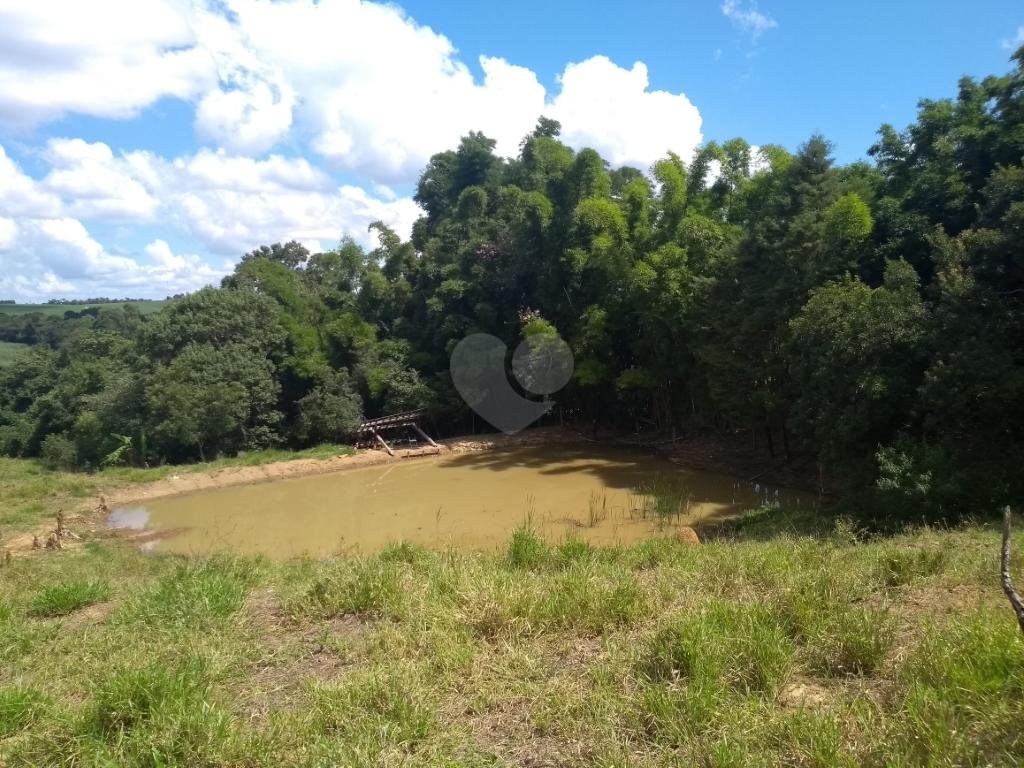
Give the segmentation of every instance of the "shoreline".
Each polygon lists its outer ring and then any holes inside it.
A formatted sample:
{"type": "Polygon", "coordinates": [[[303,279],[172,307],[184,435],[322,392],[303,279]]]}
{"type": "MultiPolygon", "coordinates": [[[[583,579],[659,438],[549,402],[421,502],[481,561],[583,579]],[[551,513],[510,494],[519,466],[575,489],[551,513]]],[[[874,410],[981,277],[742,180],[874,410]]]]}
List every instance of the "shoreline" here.
{"type": "Polygon", "coordinates": [[[481,452],[497,448],[582,442],[571,432],[557,428],[542,428],[511,435],[497,434],[485,437],[460,437],[438,440],[439,450],[428,446],[408,449],[396,449],[393,457],[380,448],[358,449],[354,453],[325,458],[311,458],[289,459],[250,466],[227,467],[207,472],[188,472],[145,483],[115,489],[106,494],[107,506],[113,507],[200,491],[282,479],[306,477],[401,462],[406,459],[443,455],[456,455],[481,452]]]}
{"type": "MultiPolygon", "coordinates": [[[[236,466],[204,471],[184,471],[157,480],[99,489],[97,495],[63,507],[63,518],[68,535],[62,546],[74,548],[87,538],[110,537],[132,540],[145,532],[107,527],[107,517],[114,509],[142,504],[152,500],[236,486],[321,475],[395,463],[408,459],[483,452],[498,449],[545,445],[574,445],[587,444],[653,453],[676,467],[716,473],[746,479],[756,470],[756,479],[792,490],[817,491],[810,479],[784,464],[771,460],[722,437],[695,437],[653,450],[648,446],[636,445],[610,435],[591,437],[569,428],[553,426],[531,429],[512,435],[463,436],[438,440],[438,449],[427,446],[395,450],[394,457],[377,448],[359,449],[353,453],[324,458],[294,458],[247,466],[236,466]]],[[[32,553],[35,538],[43,545],[55,530],[51,520],[4,541],[4,549],[15,555],[32,553]]]]}

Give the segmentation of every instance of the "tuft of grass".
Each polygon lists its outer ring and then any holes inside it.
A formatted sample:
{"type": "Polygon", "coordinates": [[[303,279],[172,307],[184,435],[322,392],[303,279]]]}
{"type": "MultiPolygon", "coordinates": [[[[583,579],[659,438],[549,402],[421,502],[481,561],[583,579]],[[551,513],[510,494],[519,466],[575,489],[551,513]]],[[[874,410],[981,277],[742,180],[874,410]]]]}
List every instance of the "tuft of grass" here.
{"type": "Polygon", "coordinates": [[[539,534],[527,526],[523,526],[514,531],[510,540],[507,551],[507,559],[510,565],[517,568],[530,569],[537,569],[542,567],[547,563],[550,554],[548,545],[539,534]]]}
{"type": "Polygon", "coordinates": [[[806,641],[806,653],[810,660],[812,670],[829,676],[860,675],[870,675],[876,671],[892,646],[896,634],[892,617],[885,611],[867,608],[846,608],[827,613],[813,628],[806,641]]]}
{"type": "MultiPolygon", "coordinates": [[[[638,715],[642,731],[657,742],[672,749],[677,749],[693,742],[712,730],[720,720],[723,709],[735,701],[722,686],[706,682],[696,682],[679,687],[668,685],[646,685],[642,687],[638,702],[638,715]]],[[[716,761],[713,765],[722,764],[716,761]]]]}
{"type": "Polygon", "coordinates": [[[932,628],[903,668],[904,698],[900,705],[905,715],[900,721],[893,750],[904,758],[904,764],[978,765],[983,764],[1024,765],[1024,745],[1020,725],[1024,718],[1024,643],[1015,624],[1004,613],[983,610],[974,612],[948,626],[932,628]]]}
{"type": "Polygon", "coordinates": [[[745,694],[758,693],[773,695],[784,680],[792,663],[796,647],[770,610],[760,605],[733,605],[715,601],[698,613],[678,618],[660,629],[650,638],[638,662],[638,671],[648,682],[663,683],[681,679],[706,687],[722,686],[745,694]]]}
{"type": "Polygon", "coordinates": [[[68,581],[46,586],[37,593],[32,600],[29,611],[33,615],[39,617],[53,617],[64,616],[87,606],[108,600],[111,593],[110,586],[104,582],[94,581],[68,581]]]}
{"type": "Polygon", "coordinates": [[[211,686],[206,663],[199,658],[193,658],[174,668],[158,663],[139,668],[122,668],[101,684],[95,694],[90,720],[97,732],[107,738],[139,728],[156,718],[183,714],[196,705],[204,702],[211,686]]]}
{"type": "Polygon", "coordinates": [[[599,552],[588,542],[578,538],[572,537],[566,539],[553,550],[553,559],[558,566],[563,568],[575,563],[590,561],[600,556],[599,552]]]}
{"type": "Polygon", "coordinates": [[[404,610],[405,600],[399,560],[378,557],[345,564],[315,581],[298,607],[298,611],[322,617],[327,616],[353,615],[370,618],[400,618],[404,610]]]}
{"type": "Polygon", "coordinates": [[[11,765],[53,764],[150,766],[195,765],[216,766],[252,763],[243,753],[255,745],[245,743],[229,713],[212,700],[212,686],[207,663],[198,657],[191,657],[177,664],[155,662],[138,667],[127,667],[116,670],[98,685],[83,717],[58,721],[56,730],[46,734],[33,734],[11,753],[11,765]]]}
{"type": "Polygon", "coordinates": [[[209,622],[230,617],[241,609],[249,589],[259,581],[264,567],[262,561],[219,555],[203,561],[179,563],[171,572],[160,578],[154,586],[142,592],[130,601],[121,617],[122,623],[137,623],[154,627],[177,626],[200,626],[209,622]]]}
{"type": "Polygon", "coordinates": [[[639,512],[642,518],[654,518],[661,524],[667,524],[686,514],[689,509],[693,494],[684,482],[670,475],[660,475],[638,485],[635,492],[639,499],[639,512]]]}
{"type": "Polygon", "coordinates": [[[465,620],[477,636],[487,639],[512,636],[526,636],[561,630],[574,630],[587,635],[599,635],[634,622],[648,610],[649,602],[643,590],[627,572],[617,571],[610,577],[586,562],[571,565],[563,571],[543,575],[515,576],[494,579],[462,599],[465,620]]]}
{"type": "Polygon", "coordinates": [[[404,674],[396,670],[388,672],[372,672],[356,676],[339,687],[318,685],[311,688],[310,715],[318,731],[331,735],[324,757],[341,764],[363,763],[366,759],[376,760],[385,752],[411,753],[429,737],[434,721],[434,712],[422,695],[422,687],[407,670],[404,674]]]}
{"type": "Polygon", "coordinates": [[[45,706],[45,698],[35,690],[19,687],[14,688],[0,688],[0,739],[8,737],[28,727],[40,717],[45,706]]]}
{"type": "Polygon", "coordinates": [[[916,580],[941,573],[945,568],[949,559],[948,550],[937,546],[920,546],[918,547],[903,547],[885,550],[880,555],[877,567],[879,581],[889,587],[897,587],[906,585],[916,580]]]}

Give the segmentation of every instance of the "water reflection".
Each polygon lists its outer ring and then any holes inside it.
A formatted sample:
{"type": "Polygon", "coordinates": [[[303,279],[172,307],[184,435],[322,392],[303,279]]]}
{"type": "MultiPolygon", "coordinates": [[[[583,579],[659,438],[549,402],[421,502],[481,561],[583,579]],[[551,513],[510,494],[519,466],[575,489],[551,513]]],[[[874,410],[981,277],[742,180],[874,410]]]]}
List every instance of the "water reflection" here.
{"type": "Polygon", "coordinates": [[[132,506],[130,507],[119,507],[112,510],[107,517],[106,522],[108,527],[116,529],[143,530],[147,528],[150,516],[149,512],[145,507],[139,506],[132,506]]]}

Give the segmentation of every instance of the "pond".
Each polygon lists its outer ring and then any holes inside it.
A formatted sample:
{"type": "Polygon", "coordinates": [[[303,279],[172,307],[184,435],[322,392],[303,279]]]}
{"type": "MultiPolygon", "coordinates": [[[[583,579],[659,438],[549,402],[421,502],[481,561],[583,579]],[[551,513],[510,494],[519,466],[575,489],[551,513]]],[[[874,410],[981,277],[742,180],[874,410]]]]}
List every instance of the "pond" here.
{"type": "Polygon", "coordinates": [[[585,445],[547,445],[418,458],[331,473],[208,490],[148,501],[143,506],[121,507],[111,513],[109,525],[155,532],[148,546],[160,552],[204,554],[219,551],[286,557],[301,555],[321,556],[347,552],[372,553],[393,542],[404,541],[439,549],[494,550],[505,545],[513,531],[525,523],[554,543],[573,536],[595,544],[625,544],[672,531],[676,525],[707,522],[767,503],[796,508],[815,503],[812,495],[747,482],[725,475],[680,468],[661,458],[636,452],[585,445]]]}

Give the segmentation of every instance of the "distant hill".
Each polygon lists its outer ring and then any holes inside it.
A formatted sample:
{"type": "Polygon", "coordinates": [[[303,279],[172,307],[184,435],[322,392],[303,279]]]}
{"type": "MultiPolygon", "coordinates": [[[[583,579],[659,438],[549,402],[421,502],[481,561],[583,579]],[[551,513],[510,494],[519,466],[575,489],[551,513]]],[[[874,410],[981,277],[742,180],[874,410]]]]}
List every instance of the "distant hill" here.
{"type": "Polygon", "coordinates": [[[143,300],[145,301],[92,303],[78,304],[18,304],[0,303],[0,315],[6,315],[10,316],[37,313],[52,316],[62,317],[68,311],[80,312],[93,307],[116,307],[131,304],[138,308],[142,314],[151,314],[156,312],[167,303],[167,300],[143,300]]]}

